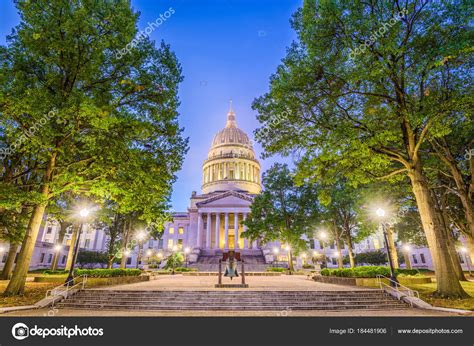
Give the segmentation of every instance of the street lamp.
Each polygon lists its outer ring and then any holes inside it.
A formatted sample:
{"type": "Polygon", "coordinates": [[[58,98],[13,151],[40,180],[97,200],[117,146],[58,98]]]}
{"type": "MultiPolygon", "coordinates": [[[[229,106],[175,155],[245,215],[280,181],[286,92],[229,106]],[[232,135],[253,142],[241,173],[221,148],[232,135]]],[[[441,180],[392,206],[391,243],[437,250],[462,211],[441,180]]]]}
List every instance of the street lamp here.
{"type": "Polygon", "coordinates": [[[184,250],[184,255],[185,267],[187,267],[187,256],[190,252],[190,248],[188,247],[187,246],[184,250]]]}
{"type": "Polygon", "coordinates": [[[472,276],[470,264],[470,258],[468,256],[468,251],[466,247],[461,247],[460,250],[464,255],[465,261],[468,267],[469,276],[472,276]]]}
{"type": "Polygon", "coordinates": [[[70,286],[73,281],[74,277],[73,276],[74,267],[76,258],[77,258],[77,253],[79,249],[79,244],[82,230],[85,219],[87,218],[90,213],[90,210],[86,208],[82,208],[79,212],[79,215],[81,219],[81,222],[79,227],[77,236],[76,243],[74,247],[73,255],[71,265],[68,276],[65,282],[65,286],[70,286]]]}
{"type": "Polygon", "coordinates": [[[141,262],[141,250],[144,238],[146,237],[146,233],[143,231],[139,231],[136,236],[136,237],[138,241],[138,251],[136,265],[137,270],[139,266],[139,262],[141,262]]]}
{"type": "Polygon", "coordinates": [[[57,244],[54,248],[55,251],[58,252],[61,250],[61,245],[59,244],[57,244]]]}
{"type": "Polygon", "coordinates": [[[273,255],[274,253],[273,260],[273,264],[275,264],[277,260],[277,257],[280,251],[279,248],[275,247],[273,249],[273,255]]]}
{"type": "Polygon", "coordinates": [[[319,238],[321,246],[322,244],[323,252],[323,261],[324,268],[327,268],[326,249],[326,247],[325,240],[326,240],[328,236],[326,232],[324,231],[320,231],[319,234],[319,238]]]}
{"type": "Polygon", "coordinates": [[[385,223],[383,219],[385,215],[386,214],[384,209],[380,208],[379,207],[376,211],[377,216],[379,217],[384,237],[385,245],[386,250],[390,268],[390,282],[391,286],[396,287],[397,287],[399,283],[395,275],[395,271],[394,269],[392,257],[389,248],[388,238],[386,230],[385,223]]]}

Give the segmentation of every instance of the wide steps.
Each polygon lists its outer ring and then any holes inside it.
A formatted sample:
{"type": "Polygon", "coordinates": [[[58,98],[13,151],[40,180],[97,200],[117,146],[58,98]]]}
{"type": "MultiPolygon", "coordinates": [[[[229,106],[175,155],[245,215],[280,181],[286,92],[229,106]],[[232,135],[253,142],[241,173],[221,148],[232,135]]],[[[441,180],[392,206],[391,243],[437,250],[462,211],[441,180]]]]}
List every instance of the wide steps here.
{"type": "Polygon", "coordinates": [[[380,290],[342,291],[207,291],[134,291],[112,290],[81,290],[77,294],[58,304],[60,308],[104,310],[215,310],[222,311],[226,310],[233,311],[241,310],[264,311],[301,310],[338,310],[359,309],[374,310],[401,309],[409,307],[380,290]]]}

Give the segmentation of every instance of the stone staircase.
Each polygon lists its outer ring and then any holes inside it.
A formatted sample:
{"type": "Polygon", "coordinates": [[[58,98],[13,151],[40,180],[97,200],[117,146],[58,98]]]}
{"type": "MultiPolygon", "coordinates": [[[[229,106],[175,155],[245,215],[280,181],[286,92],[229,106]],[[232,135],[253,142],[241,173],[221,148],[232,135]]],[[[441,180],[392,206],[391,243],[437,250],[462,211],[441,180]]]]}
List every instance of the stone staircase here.
{"type": "MultiPolygon", "coordinates": [[[[196,268],[201,272],[218,272],[218,265],[219,261],[222,257],[222,250],[210,251],[202,250],[196,262],[191,264],[190,263],[190,267],[196,268]]],[[[246,272],[258,272],[265,271],[268,266],[265,261],[265,259],[261,250],[238,250],[241,254],[241,258],[244,260],[246,272]]],[[[240,263],[238,266],[238,270],[240,273],[240,263]]],[[[224,265],[223,268],[224,271],[224,265]]]]}
{"type": "Polygon", "coordinates": [[[176,310],[245,311],[249,310],[256,311],[323,310],[339,311],[344,310],[385,310],[409,308],[406,304],[399,301],[381,290],[333,291],[255,291],[248,290],[240,291],[138,291],[113,290],[80,290],[79,292],[58,304],[59,308],[99,310],[176,310]]]}

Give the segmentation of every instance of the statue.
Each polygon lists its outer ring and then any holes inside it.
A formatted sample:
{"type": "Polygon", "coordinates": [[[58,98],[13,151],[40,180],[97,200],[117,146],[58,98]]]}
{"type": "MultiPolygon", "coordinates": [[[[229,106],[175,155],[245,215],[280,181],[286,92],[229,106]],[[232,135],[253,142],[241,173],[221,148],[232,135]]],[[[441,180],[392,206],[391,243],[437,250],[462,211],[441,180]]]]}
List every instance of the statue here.
{"type": "Polygon", "coordinates": [[[235,257],[235,252],[233,251],[229,251],[228,253],[228,257],[226,263],[226,267],[225,271],[224,276],[229,277],[232,281],[233,277],[237,277],[239,276],[237,270],[237,261],[235,257]]]}

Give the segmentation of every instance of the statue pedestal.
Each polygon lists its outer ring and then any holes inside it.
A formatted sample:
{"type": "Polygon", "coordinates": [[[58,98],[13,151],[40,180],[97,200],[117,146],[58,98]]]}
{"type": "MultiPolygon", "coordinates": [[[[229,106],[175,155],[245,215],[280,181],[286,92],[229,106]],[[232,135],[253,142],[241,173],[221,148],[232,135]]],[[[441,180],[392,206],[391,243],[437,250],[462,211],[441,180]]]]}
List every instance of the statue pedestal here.
{"type": "Polygon", "coordinates": [[[247,288],[250,286],[247,284],[215,284],[215,288],[247,288]]]}

